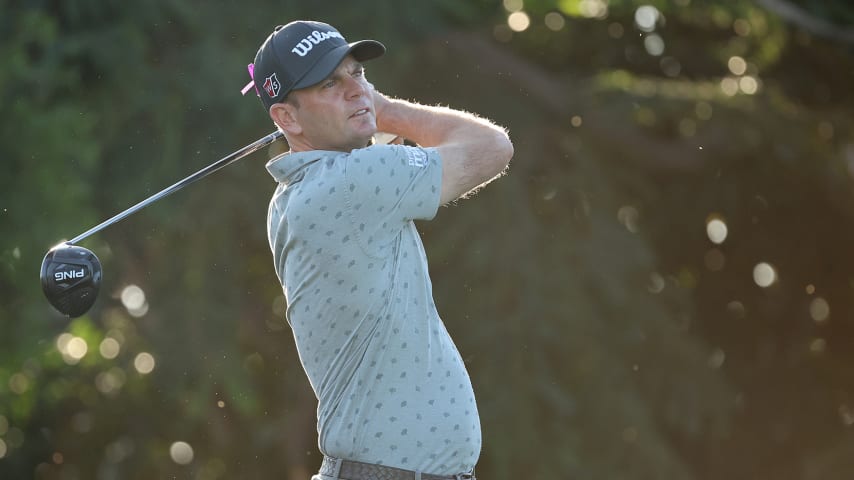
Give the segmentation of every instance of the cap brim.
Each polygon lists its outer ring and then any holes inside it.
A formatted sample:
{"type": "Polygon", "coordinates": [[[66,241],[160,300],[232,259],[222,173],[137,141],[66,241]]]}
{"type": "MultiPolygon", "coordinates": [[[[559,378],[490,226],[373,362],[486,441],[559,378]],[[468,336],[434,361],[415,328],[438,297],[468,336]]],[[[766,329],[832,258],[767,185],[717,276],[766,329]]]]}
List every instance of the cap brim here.
{"type": "Polygon", "coordinates": [[[291,90],[295,90],[310,87],[322,81],[331,74],[348,54],[352,54],[357,61],[365,61],[376,58],[383,55],[386,50],[385,46],[380,42],[373,40],[362,40],[346,45],[342,45],[333,49],[328,52],[300,79],[295,83],[291,90]]]}

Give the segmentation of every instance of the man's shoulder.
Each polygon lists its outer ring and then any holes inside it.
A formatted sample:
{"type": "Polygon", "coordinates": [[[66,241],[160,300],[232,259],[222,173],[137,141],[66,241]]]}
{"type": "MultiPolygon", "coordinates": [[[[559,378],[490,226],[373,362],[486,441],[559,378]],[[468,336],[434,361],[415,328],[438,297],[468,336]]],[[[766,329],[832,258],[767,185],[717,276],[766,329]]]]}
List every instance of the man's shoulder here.
{"type": "Polygon", "coordinates": [[[400,145],[396,144],[394,145],[376,145],[354,150],[349,154],[348,159],[354,166],[358,166],[366,162],[370,165],[380,165],[393,166],[400,165],[409,167],[422,168],[427,166],[432,162],[438,162],[439,158],[438,151],[434,148],[423,148],[419,146],[400,145]]]}

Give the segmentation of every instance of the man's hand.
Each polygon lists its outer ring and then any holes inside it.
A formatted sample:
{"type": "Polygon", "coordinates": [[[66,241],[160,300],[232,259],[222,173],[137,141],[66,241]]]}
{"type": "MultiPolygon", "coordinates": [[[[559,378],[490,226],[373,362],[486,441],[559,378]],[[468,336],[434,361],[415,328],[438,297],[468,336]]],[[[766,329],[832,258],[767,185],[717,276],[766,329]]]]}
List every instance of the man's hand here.
{"type": "Polygon", "coordinates": [[[376,90],[372,84],[370,85],[373,98],[374,108],[374,112],[378,131],[374,138],[376,143],[381,144],[404,144],[404,138],[395,132],[389,131],[382,128],[388,126],[381,120],[385,118],[384,114],[387,107],[391,104],[391,100],[383,94],[376,90]]]}
{"type": "Polygon", "coordinates": [[[379,131],[385,131],[381,126],[387,106],[391,103],[390,99],[380,92],[371,84],[370,85],[373,100],[375,117],[379,131]]]}

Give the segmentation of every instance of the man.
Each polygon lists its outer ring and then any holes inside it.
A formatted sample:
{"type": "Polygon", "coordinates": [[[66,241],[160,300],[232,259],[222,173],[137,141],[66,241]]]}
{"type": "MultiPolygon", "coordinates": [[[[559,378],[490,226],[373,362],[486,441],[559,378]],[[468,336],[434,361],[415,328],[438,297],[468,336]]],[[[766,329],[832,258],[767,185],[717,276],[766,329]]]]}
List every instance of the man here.
{"type": "Polygon", "coordinates": [[[339,32],[323,22],[297,21],[277,28],[263,43],[255,58],[253,80],[263,105],[288,142],[291,151],[270,161],[266,167],[279,184],[269,205],[268,234],[276,270],[287,300],[287,319],[292,328],[301,362],[318,400],[319,447],[325,459],[315,480],[424,479],[471,478],[481,447],[481,431],[472,385],[460,356],[435,308],[423,245],[412,221],[433,219],[439,206],[457,200],[502,174],[514,152],[506,131],[474,115],[445,108],[423,106],[386,97],[367,82],[362,62],[383,55],[386,47],[372,39],[348,44],[339,32]],[[419,146],[370,145],[378,131],[409,139],[419,146]]]}

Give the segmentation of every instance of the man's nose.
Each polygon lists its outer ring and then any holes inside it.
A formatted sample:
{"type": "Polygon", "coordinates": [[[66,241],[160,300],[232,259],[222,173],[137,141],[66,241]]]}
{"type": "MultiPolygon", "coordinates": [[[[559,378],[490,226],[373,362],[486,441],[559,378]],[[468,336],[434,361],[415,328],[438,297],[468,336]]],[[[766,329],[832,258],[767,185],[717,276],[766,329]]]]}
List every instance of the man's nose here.
{"type": "Polygon", "coordinates": [[[345,81],[347,82],[346,84],[347,88],[346,90],[348,99],[353,98],[359,98],[367,93],[367,85],[359,79],[347,76],[345,81]]]}

